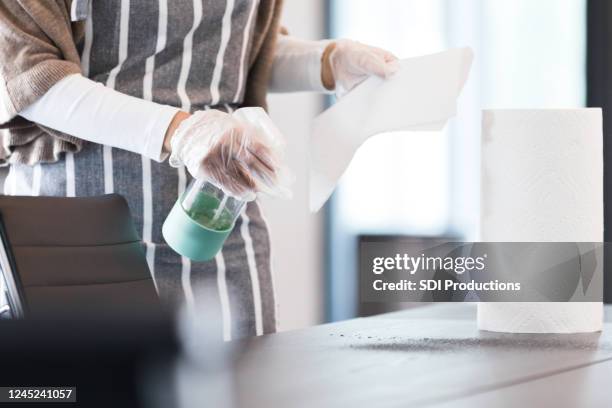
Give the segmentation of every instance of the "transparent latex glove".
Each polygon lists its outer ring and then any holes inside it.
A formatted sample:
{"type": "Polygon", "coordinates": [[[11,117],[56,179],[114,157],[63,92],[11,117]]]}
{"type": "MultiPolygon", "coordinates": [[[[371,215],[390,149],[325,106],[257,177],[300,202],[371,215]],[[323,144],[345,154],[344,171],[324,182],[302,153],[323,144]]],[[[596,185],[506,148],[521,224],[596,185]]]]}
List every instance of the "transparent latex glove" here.
{"type": "Polygon", "coordinates": [[[277,173],[281,167],[275,155],[274,149],[269,146],[265,137],[254,127],[246,123],[242,123],[231,115],[217,110],[197,111],[179,125],[171,140],[171,155],[168,163],[175,168],[184,165],[192,176],[199,179],[207,178],[227,193],[245,201],[255,200],[257,191],[269,192],[277,181],[277,173]]]}
{"type": "Polygon", "coordinates": [[[370,76],[375,75],[383,78],[387,78],[396,72],[399,68],[398,59],[391,52],[375,47],[366,45],[355,41],[345,39],[341,39],[334,42],[334,47],[329,56],[329,62],[335,84],[335,91],[337,96],[341,97],[370,76]]]}

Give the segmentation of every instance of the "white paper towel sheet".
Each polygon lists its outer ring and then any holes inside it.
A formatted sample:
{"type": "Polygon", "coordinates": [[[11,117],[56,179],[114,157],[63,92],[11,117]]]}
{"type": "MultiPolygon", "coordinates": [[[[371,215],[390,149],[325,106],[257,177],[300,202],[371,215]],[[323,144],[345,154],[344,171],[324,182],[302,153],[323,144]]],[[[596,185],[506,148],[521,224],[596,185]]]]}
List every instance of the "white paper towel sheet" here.
{"type": "MultiPolygon", "coordinates": [[[[578,109],[556,110],[483,110],[482,130],[481,240],[491,242],[603,242],[603,150],[602,117],[600,109],[578,109]]],[[[601,331],[603,317],[603,304],[598,302],[550,303],[479,303],[478,308],[478,327],[483,330],[524,333],[567,333],[601,331]]]]}
{"type": "Polygon", "coordinates": [[[400,70],[389,79],[383,80],[377,77],[370,78],[350,92],[331,107],[315,118],[310,146],[310,211],[318,211],[331,195],[338,181],[348,166],[357,149],[370,137],[385,132],[405,130],[419,131],[424,130],[441,130],[449,118],[456,114],[456,101],[467,78],[473,57],[471,49],[461,48],[421,57],[400,60],[400,70]]]}

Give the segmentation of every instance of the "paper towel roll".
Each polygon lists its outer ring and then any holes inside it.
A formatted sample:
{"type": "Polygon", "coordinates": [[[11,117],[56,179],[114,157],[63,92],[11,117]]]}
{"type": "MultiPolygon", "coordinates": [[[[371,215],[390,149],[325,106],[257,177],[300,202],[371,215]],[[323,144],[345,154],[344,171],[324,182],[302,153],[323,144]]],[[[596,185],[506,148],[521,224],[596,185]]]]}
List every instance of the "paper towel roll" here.
{"type": "MultiPolygon", "coordinates": [[[[603,144],[601,108],[585,109],[545,110],[483,110],[482,130],[481,240],[491,242],[536,242],[540,241],[577,242],[601,242],[603,238],[603,144]]],[[[569,333],[599,331],[602,327],[603,315],[603,304],[599,302],[503,303],[499,302],[478,304],[478,328],[483,330],[524,333],[569,333]]]]}

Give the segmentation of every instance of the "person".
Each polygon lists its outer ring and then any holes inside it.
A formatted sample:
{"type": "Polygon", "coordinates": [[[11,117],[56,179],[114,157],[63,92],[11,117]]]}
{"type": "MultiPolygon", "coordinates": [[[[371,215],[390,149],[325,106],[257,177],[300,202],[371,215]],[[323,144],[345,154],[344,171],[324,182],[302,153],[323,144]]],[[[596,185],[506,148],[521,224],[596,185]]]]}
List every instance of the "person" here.
{"type": "MultiPolygon", "coordinates": [[[[230,114],[240,106],[266,106],[266,92],[318,91],[344,94],[371,75],[390,76],[397,68],[397,59],[387,51],[348,40],[306,41],[291,37],[279,24],[282,0],[69,0],[47,1],[4,0],[0,5],[0,116],[2,144],[0,163],[9,167],[4,194],[68,196],[86,196],[117,192],[126,198],[145,245],[147,259],[159,296],[168,304],[197,302],[196,286],[212,289],[215,312],[222,316],[222,336],[227,339],[275,332],[276,310],[270,262],[270,246],[267,226],[257,200],[249,202],[217,258],[207,262],[193,262],[176,254],[165,243],[161,234],[161,223],[193,175],[205,174],[227,191],[238,194],[257,194],[263,163],[274,163],[269,146],[248,132],[230,114]]],[[[263,177],[272,182],[279,163],[274,164],[263,177]]]]}

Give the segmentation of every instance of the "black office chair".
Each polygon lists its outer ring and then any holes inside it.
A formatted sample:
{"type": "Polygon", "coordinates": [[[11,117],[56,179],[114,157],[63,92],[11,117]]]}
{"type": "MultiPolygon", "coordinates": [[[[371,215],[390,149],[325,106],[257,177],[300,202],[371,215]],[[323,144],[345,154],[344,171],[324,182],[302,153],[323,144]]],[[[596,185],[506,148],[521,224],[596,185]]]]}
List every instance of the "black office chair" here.
{"type": "Polygon", "coordinates": [[[0,288],[4,293],[4,297],[0,292],[0,318],[42,316],[49,314],[140,312],[148,313],[162,311],[147,264],[142,243],[133,225],[127,204],[123,197],[113,194],[104,196],[76,198],[0,196],[0,236],[2,240],[0,247],[0,267],[1,271],[0,288]]]}

